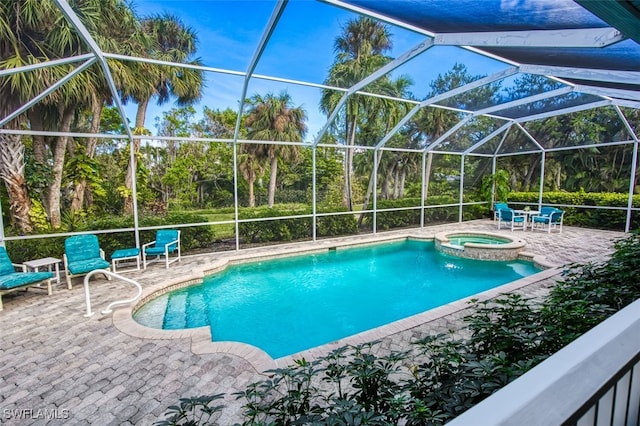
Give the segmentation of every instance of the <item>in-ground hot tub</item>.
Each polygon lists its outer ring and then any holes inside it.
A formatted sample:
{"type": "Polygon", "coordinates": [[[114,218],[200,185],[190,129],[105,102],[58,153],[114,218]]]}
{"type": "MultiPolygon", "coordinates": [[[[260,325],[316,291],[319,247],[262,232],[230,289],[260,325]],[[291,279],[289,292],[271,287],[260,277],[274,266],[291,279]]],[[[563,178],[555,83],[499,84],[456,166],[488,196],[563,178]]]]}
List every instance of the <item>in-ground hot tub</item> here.
{"type": "Polygon", "coordinates": [[[526,245],[526,241],[519,238],[485,232],[442,232],[435,235],[435,249],[445,254],[471,259],[504,261],[517,259],[520,253],[526,245]]]}

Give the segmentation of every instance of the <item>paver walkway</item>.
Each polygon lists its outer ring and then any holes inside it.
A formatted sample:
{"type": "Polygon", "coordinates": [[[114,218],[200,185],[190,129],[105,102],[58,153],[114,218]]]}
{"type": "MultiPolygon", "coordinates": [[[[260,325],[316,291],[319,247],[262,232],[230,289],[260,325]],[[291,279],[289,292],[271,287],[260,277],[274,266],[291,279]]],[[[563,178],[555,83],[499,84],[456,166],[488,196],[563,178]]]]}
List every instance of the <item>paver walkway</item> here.
{"type": "MultiPolygon", "coordinates": [[[[129,284],[115,280],[108,282],[98,275],[91,285],[95,316],[85,318],[85,297],[81,279],[76,279],[72,291],[61,285],[55,288],[52,297],[36,289],[3,296],[4,310],[0,314],[0,424],[38,424],[149,425],[162,418],[167,407],[183,397],[224,392],[228,395],[263,377],[251,363],[241,357],[222,353],[193,354],[189,338],[162,340],[136,338],[122,332],[113,325],[112,316],[99,313],[114,299],[130,297],[134,292],[129,284]]],[[[558,264],[605,260],[611,253],[613,240],[624,237],[622,233],[565,227],[562,234],[552,233],[515,231],[529,243],[525,251],[544,256],[558,264]]],[[[145,271],[128,273],[126,277],[137,280],[147,288],[173,277],[189,274],[213,261],[235,253],[219,253],[184,258],[181,263],[172,265],[167,272],[161,264],[155,264],[145,271]]],[[[396,333],[384,339],[382,346],[388,349],[400,349],[412,339],[438,329],[446,330],[456,327],[462,315],[459,311],[409,330],[396,333]]],[[[479,230],[511,234],[511,231],[498,231],[492,221],[484,220],[392,233],[398,235],[411,234],[429,237],[443,230],[479,230]]],[[[228,408],[219,420],[220,424],[232,424],[239,420],[239,403],[229,395],[227,402],[228,408]]],[[[552,279],[520,290],[528,294],[538,294],[552,279]]],[[[254,250],[266,253],[275,251],[273,247],[254,250]]],[[[355,239],[370,240],[373,236],[362,236],[355,239]]],[[[284,248],[301,245],[292,243],[284,248]]]]}

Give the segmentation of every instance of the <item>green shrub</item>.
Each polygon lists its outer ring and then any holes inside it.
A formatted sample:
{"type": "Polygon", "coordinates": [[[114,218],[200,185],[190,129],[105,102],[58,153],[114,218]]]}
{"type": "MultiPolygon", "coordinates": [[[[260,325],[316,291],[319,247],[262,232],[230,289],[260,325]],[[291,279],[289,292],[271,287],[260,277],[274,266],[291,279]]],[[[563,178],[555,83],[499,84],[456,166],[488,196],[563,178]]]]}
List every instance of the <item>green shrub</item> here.
{"type": "MultiPolygon", "coordinates": [[[[332,215],[317,217],[316,226],[317,224],[317,235],[321,237],[353,235],[358,233],[357,221],[354,214],[341,214],[339,215],[332,215]]],[[[317,214],[337,212],[346,212],[346,209],[331,209],[325,208],[323,209],[318,209],[317,214]]]]}
{"type": "MultiPolygon", "coordinates": [[[[313,221],[311,217],[297,217],[295,218],[266,220],[258,222],[243,222],[239,224],[240,239],[246,243],[257,243],[275,241],[290,241],[311,238],[313,221]]],[[[317,217],[317,236],[331,236],[352,234],[357,232],[355,218],[351,213],[344,215],[336,215],[317,217]]],[[[311,207],[303,205],[278,205],[271,208],[266,207],[248,208],[239,209],[239,219],[251,219],[298,215],[308,215],[312,213],[311,207]]],[[[317,213],[327,213],[344,210],[323,210],[317,213]]]]}
{"type": "MultiPolygon", "coordinates": [[[[404,198],[396,200],[379,200],[377,203],[377,210],[392,209],[399,209],[409,207],[411,209],[391,211],[379,211],[377,214],[377,224],[378,230],[387,230],[397,228],[415,227],[420,225],[421,205],[421,199],[417,197],[415,198],[404,198]]],[[[426,225],[431,224],[457,221],[459,209],[458,206],[425,208],[424,213],[424,222],[426,225]]],[[[454,204],[459,201],[451,196],[444,195],[440,196],[429,196],[426,201],[426,206],[430,206],[454,204]]],[[[486,216],[487,209],[481,205],[465,207],[465,220],[476,219],[481,218],[486,216]]],[[[363,223],[372,227],[373,219],[373,213],[365,213],[363,223]]],[[[368,208],[370,210],[374,208],[371,203],[368,208]]]]}
{"type": "MultiPolygon", "coordinates": [[[[380,210],[397,208],[414,207],[410,209],[394,211],[379,211],[376,218],[378,230],[385,230],[420,225],[421,205],[421,198],[403,198],[396,200],[377,200],[377,209],[380,210]]],[[[373,225],[373,213],[365,213],[363,223],[369,225],[373,225]]],[[[369,204],[368,209],[373,209],[373,205],[369,204]]]]}
{"type": "MultiPolygon", "coordinates": [[[[50,238],[26,239],[7,241],[7,248],[13,261],[18,264],[28,260],[51,256],[61,258],[64,252],[64,240],[68,237],[52,237],[50,238]]],[[[211,226],[190,226],[178,228],[181,232],[181,248],[183,252],[211,246],[214,240],[214,234],[211,226]]],[[[76,223],[74,231],[82,232],[100,230],[133,228],[133,216],[109,216],[97,218],[88,218],[80,223],[76,223]]],[[[205,217],[188,213],[170,213],[165,216],[142,216],[139,221],[140,227],[155,226],[165,226],[173,224],[201,223],[207,221],[205,217]]],[[[123,231],[125,232],[98,234],[100,246],[104,251],[108,260],[111,253],[120,248],[135,247],[135,236],[133,231],[123,231]]],[[[145,230],[140,232],[140,243],[143,244],[154,240],[156,230],[145,230]]]]}
{"type": "Polygon", "coordinates": [[[26,261],[36,259],[48,257],[55,257],[61,259],[64,252],[64,241],[66,237],[53,237],[49,238],[25,239],[5,241],[5,246],[13,263],[22,263],[26,261]]]}
{"type": "MultiPolygon", "coordinates": [[[[565,212],[563,222],[568,225],[587,227],[602,229],[621,230],[625,228],[627,214],[625,210],[615,210],[568,207],[561,207],[565,212]]],[[[628,195],[620,193],[588,193],[583,191],[577,192],[558,192],[543,192],[542,204],[557,205],[561,206],[568,205],[602,206],[611,207],[621,207],[626,208],[628,203],[628,195]]],[[[518,203],[538,204],[538,192],[511,192],[508,197],[508,201],[511,206],[518,207],[518,203]]],[[[631,229],[638,229],[640,225],[640,215],[632,215],[631,229]]],[[[640,208],[640,195],[633,195],[632,200],[632,207],[640,208]]]]}

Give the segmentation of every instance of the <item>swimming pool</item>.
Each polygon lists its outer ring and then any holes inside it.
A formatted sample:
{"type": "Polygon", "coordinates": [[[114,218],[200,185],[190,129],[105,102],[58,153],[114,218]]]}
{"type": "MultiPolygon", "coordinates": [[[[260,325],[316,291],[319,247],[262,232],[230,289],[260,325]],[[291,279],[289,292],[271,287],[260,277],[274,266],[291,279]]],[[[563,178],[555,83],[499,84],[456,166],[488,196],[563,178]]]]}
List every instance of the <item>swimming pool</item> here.
{"type": "Polygon", "coordinates": [[[532,263],[523,261],[487,262],[451,257],[435,251],[433,242],[408,240],[399,242],[379,244],[232,266],[222,272],[206,277],[203,283],[161,295],[142,306],[134,315],[135,320],[145,326],[173,330],[210,325],[212,340],[244,342],[259,347],[273,358],[278,358],[364,331],[464,298],[540,271],[532,263]]]}

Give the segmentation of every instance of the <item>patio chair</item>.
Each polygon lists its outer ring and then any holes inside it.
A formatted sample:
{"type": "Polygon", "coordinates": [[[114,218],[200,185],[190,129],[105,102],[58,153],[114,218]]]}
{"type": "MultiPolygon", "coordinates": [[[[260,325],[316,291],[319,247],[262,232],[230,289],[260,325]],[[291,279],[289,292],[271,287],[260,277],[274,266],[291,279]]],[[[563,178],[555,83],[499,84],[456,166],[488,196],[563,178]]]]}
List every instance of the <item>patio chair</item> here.
{"type": "MultiPolygon", "coordinates": [[[[68,288],[72,290],[72,277],[81,276],[95,270],[100,270],[109,271],[110,263],[105,260],[105,252],[100,248],[97,236],[92,234],[74,236],[67,238],[64,243],[65,247],[65,252],[63,256],[63,261],[65,269],[68,288]]],[[[110,281],[111,277],[107,274],[103,275],[110,281]]]]}
{"type": "Polygon", "coordinates": [[[493,207],[494,213],[494,222],[498,220],[499,218],[499,210],[503,209],[507,209],[509,208],[507,203],[500,202],[496,202],[493,207]]]}
{"type": "Polygon", "coordinates": [[[146,269],[148,263],[155,261],[159,261],[161,257],[164,257],[166,270],[172,262],[181,261],[180,230],[158,230],[156,233],[156,239],[153,241],[142,246],[143,264],[143,268],[146,269]],[[149,261],[147,260],[147,256],[155,256],[155,260],[149,261]],[[176,253],[176,257],[170,259],[170,255],[176,253]]]}
{"type": "Polygon", "coordinates": [[[531,222],[532,230],[539,229],[546,230],[549,234],[553,228],[557,228],[562,233],[562,225],[563,221],[564,211],[553,207],[542,207],[539,215],[533,216],[531,218],[531,222]]]}
{"type": "Polygon", "coordinates": [[[46,280],[48,280],[48,294],[52,295],[51,280],[53,272],[27,272],[26,265],[16,264],[12,263],[4,246],[0,246],[0,311],[3,310],[2,295],[8,293],[22,289],[27,289],[28,287],[39,286],[46,280]]]}
{"type": "Polygon", "coordinates": [[[526,229],[526,215],[517,213],[511,208],[503,208],[498,211],[498,229],[500,229],[502,223],[510,224],[509,225],[512,232],[515,229],[520,228],[524,230],[526,229]]]}

